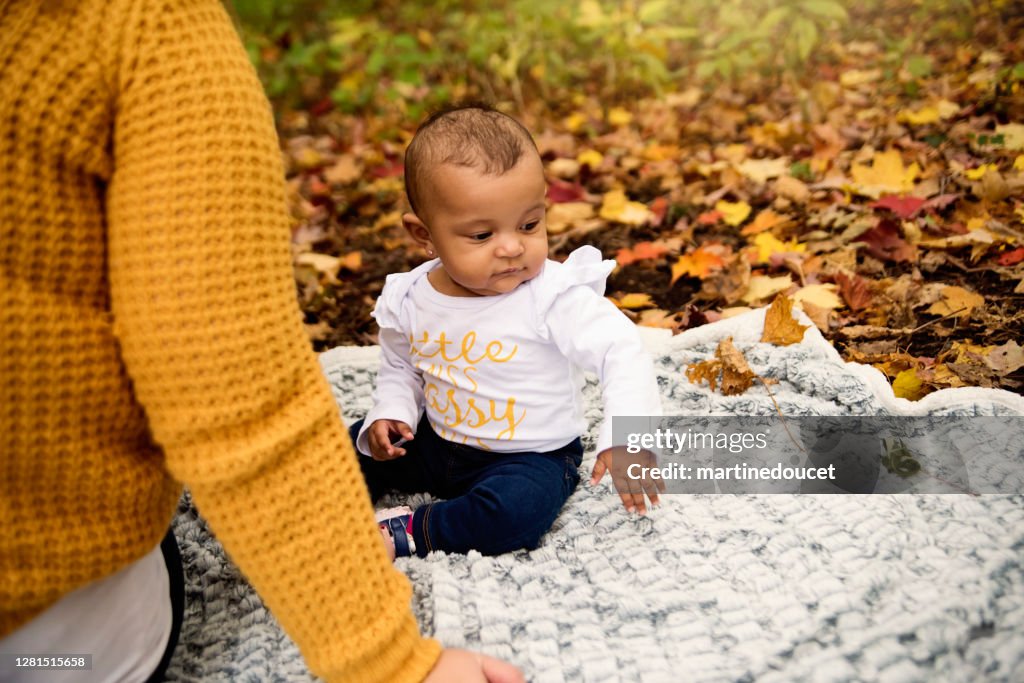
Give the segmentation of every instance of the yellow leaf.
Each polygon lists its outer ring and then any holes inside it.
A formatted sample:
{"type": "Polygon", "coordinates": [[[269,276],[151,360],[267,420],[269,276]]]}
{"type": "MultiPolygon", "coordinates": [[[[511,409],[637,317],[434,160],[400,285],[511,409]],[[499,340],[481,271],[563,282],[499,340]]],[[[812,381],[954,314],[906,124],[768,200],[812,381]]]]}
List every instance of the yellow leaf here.
{"type": "Polygon", "coordinates": [[[1024,155],[1019,155],[1014,159],[1013,170],[1024,171],[1024,155]]]}
{"type": "Polygon", "coordinates": [[[757,275],[750,278],[747,290],[741,298],[744,302],[751,304],[767,298],[787,289],[793,284],[789,275],[785,275],[777,277],[772,277],[761,275],[757,275]]]}
{"type": "Polygon", "coordinates": [[[732,203],[724,200],[720,200],[715,204],[715,209],[721,213],[725,222],[732,226],[739,226],[750,214],[752,209],[748,203],[742,201],[737,203],[732,203]]]}
{"type": "Polygon", "coordinates": [[[326,254],[310,252],[306,252],[298,255],[295,259],[295,264],[310,266],[322,274],[332,277],[336,275],[341,265],[341,259],[337,257],[326,254]]]}
{"type": "Polygon", "coordinates": [[[800,343],[808,326],[798,322],[792,315],[793,301],[784,295],[779,295],[774,300],[766,312],[763,333],[760,341],[782,346],[800,343]]]}
{"type": "Polygon", "coordinates": [[[849,88],[853,88],[880,80],[883,76],[881,69],[874,69],[872,70],[850,70],[846,71],[840,75],[840,84],[844,87],[849,88]]]}
{"type": "Polygon", "coordinates": [[[967,246],[981,246],[992,245],[1003,239],[986,229],[972,226],[977,226],[976,222],[983,219],[971,219],[968,223],[969,232],[965,234],[953,235],[948,237],[925,240],[921,240],[918,245],[928,248],[959,248],[967,246]]]}
{"type": "Polygon", "coordinates": [[[684,275],[691,277],[706,278],[710,273],[723,267],[724,261],[721,256],[715,253],[707,247],[702,246],[691,253],[680,256],[676,263],[672,267],[672,275],[671,284],[684,275]]]}
{"type": "Polygon", "coordinates": [[[577,111],[568,116],[562,121],[568,131],[574,133],[579,131],[587,121],[587,117],[577,111]]]}
{"type": "Polygon", "coordinates": [[[615,107],[608,112],[607,119],[608,123],[614,126],[624,126],[629,124],[632,119],[632,114],[628,111],[620,107],[615,107]]]}
{"type": "Polygon", "coordinates": [[[620,308],[632,310],[644,308],[650,308],[656,306],[649,294],[641,293],[632,293],[624,295],[621,299],[616,299],[612,298],[612,301],[620,308]]]}
{"type": "Polygon", "coordinates": [[[653,214],[644,204],[628,200],[623,190],[613,190],[605,193],[599,216],[606,220],[637,226],[646,224],[654,218],[653,214]]]}
{"type": "Polygon", "coordinates": [[[969,317],[974,308],[984,306],[985,301],[983,297],[973,292],[957,286],[946,286],[940,293],[941,299],[930,306],[927,312],[936,315],[942,316],[955,314],[961,317],[969,317]]]}
{"type": "Polygon", "coordinates": [[[637,324],[642,326],[666,329],[674,329],[678,324],[673,314],[662,309],[648,309],[640,312],[637,324]]]}
{"type": "Polygon", "coordinates": [[[842,302],[836,292],[837,287],[833,284],[814,284],[805,286],[793,294],[793,300],[797,303],[802,303],[807,302],[819,308],[833,310],[842,306],[842,302]]]}
{"type": "Polygon", "coordinates": [[[775,237],[772,233],[764,232],[757,235],[753,241],[754,246],[758,249],[757,260],[758,263],[765,263],[769,261],[771,256],[775,254],[790,253],[801,253],[806,252],[806,244],[799,244],[795,238],[788,242],[783,242],[775,237]]]}
{"type": "Polygon", "coordinates": [[[996,135],[1002,135],[1004,140],[1003,145],[1004,148],[1011,151],[1017,151],[1024,150],[1024,125],[1017,123],[1002,125],[996,125],[995,132],[996,135]]]}
{"type": "Polygon", "coordinates": [[[758,214],[753,221],[742,229],[740,234],[745,236],[760,233],[782,224],[790,219],[786,216],[780,215],[769,209],[765,209],[758,214]]]}
{"type": "Polygon", "coordinates": [[[603,156],[595,150],[589,149],[582,152],[578,155],[577,160],[580,165],[589,165],[592,169],[598,167],[603,160],[603,156]]]}
{"type": "Polygon", "coordinates": [[[988,172],[995,172],[999,169],[996,164],[984,164],[976,168],[964,171],[966,177],[971,180],[981,180],[988,172]]]}
{"type": "Polygon", "coordinates": [[[924,396],[927,392],[925,387],[914,368],[909,368],[898,373],[893,382],[893,392],[896,397],[914,401],[918,400],[924,396]]]}
{"type": "Polygon", "coordinates": [[[854,180],[853,187],[858,193],[869,197],[878,198],[884,193],[904,194],[913,189],[914,179],[920,174],[920,168],[915,162],[908,167],[904,167],[899,151],[894,149],[883,152],[876,152],[873,157],[873,165],[869,167],[861,164],[854,164],[850,170],[854,180]]]}
{"type": "Polygon", "coordinates": [[[554,204],[548,209],[546,218],[547,230],[549,234],[557,234],[563,232],[567,229],[594,216],[594,209],[591,204],[584,202],[566,202],[554,204]]]}
{"type": "Polygon", "coordinates": [[[924,125],[940,121],[940,113],[937,107],[933,106],[927,106],[914,112],[908,109],[900,111],[897,117],[899,121],[908,123],[912,125],[924,125]]]}

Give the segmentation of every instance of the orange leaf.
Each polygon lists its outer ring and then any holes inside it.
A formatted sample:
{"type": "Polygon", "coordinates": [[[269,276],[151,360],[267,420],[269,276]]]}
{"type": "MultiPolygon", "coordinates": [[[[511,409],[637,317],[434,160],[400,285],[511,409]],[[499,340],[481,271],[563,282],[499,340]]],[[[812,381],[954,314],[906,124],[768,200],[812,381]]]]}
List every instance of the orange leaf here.
{"type": "Polygon", "coordinates": [[[684,275],[703,279],[713,272],[722,268],[725,263],[724,259],[707,247],[703,246],[688,254],[682,255],[672,267],[672,275],[671,284],[684,275]]]}
{"type": "Polygon", "coordinates": [[[634,247],[621,249],[617,252],[616,259],[620,266],[625,266],[639,260],[657,258],[667,253],[668,249],[665,245],[650,241],[637,243],[634,247]]]}
{"type": "Polygon", "coordinates": [[[792,316],[793,301],[784,295],[778,295],[766,312],[763,335],[760,341],[784,346],[801,342],[805,331],[809,326],[801,324],[792,316]]]}
{"type": "Polygon", "coordinates": [[[745,236],[760,233],[771,229],[788,221],[788,217],[776,213],[770,209],[765,209],[759,213],[751,223],[743,228],[740,234],[745,236]]]}
{"type": "Polygon", "coordinates": [[[701,213],[697,218],[697,222],[703,225],[715,225],[723,216],[722,212],[717,210],[701,213]]]}
{"type": "Polygon", "coordinates": [[[744,393],[753,383],[756,376],[750,368],[744,356],[734,345],[730,336],[719,342],[714,359],[688,365],[686,369],[686,375],[689,380],[696,384],[706,380],[713,392],[720,381],[722,395],[736,395],[744,393]]]}

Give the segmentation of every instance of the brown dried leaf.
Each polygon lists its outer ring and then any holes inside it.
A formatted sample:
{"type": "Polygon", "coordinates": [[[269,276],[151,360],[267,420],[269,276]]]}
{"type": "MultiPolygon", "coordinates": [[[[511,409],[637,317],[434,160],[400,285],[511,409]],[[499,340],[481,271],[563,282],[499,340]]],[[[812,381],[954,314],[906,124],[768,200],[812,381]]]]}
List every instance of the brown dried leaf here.
{"type": "Polygon", "coordinates": [[[800,323],[792,316],[793,301],[784,295],[779,295],[773,301],[766,313],[763,334],[760,341],[784,346],[802,342],[804,333],[809,326],[800,323]]]}
{"type": "Polygon", "coordinates": [[[744,356],[734,345],[730,336],[720,341],[715,353],[715,359],[688,365],[686,371],[687,378],[696,385],[706,380],[713,392],[720,382],[722,395],[736,395],[744,393],[753,383],[756,376],[750,368],[744,356]]]}

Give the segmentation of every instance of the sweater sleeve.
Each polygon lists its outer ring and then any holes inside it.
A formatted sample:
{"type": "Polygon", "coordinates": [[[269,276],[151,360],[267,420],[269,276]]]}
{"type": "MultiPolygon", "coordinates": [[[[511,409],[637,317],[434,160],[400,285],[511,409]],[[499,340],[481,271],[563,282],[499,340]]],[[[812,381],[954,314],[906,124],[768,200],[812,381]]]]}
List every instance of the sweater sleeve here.
{"type": "Polygon", "coordinates": [[[381,348],[381,366],[378,373],[373,396],[374,404],[366,417],[362,428],[357,438],[357,448],[360,453],[369,455],[368,430],[374,421],[380,419],[390,419],[404,421],[415,433],[424,404],[423,382],[419,371],[410,362],[410,343],[403,333],[391,328],[382,326],[379,337],[381,348]]]}
{"type": "Polygon", "coordinates": [[[661,416],[662,408],[653,365],[636,328],[612,303],[586,286],[575,286],[562,293],[547,312],[546,326],[554,343],[575,365],[598,375],[601,386],[604,418],[599,431],[596,449],[599,453],[614,445],[612,431],[612,419],[617,416],[661,416]]]}
{"type": "Polygon", "coordinates": [[[139,0],[124,33],[115,83],[114,173],[107,189],[108,261],[113,317],[124,363],[171,474],[191,488],[195,502],[221,542],[303,654],[312,672],[329,681],[419,681],[435,663],[440,645],[420,636],[409,606],[411,591],[407,580],[387,562],[355,455],[301,324],[294,291],[281,159],[269,106],[224,9],[217,0],[139,0]]]}

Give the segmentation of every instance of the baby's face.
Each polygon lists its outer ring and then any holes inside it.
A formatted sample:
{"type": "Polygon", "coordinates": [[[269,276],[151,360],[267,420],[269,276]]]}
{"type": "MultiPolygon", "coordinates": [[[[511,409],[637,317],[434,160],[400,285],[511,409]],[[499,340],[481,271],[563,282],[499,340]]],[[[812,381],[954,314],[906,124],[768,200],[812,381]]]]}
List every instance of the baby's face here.
{"type": "Polygon", "coordinates": [[[457,296],[487,296],[507,293],[539,274],[548,255],[545,215],[546,184],[540,159],[535,153],[525,154],[514,168],[500,176],[486,175],[473,168],[445,165],[433,174],[425,219],[429,233],[428,248],[434,248],[444,268],[433,271],[438,275],[430,281],[442,293],[457,296]]]}

